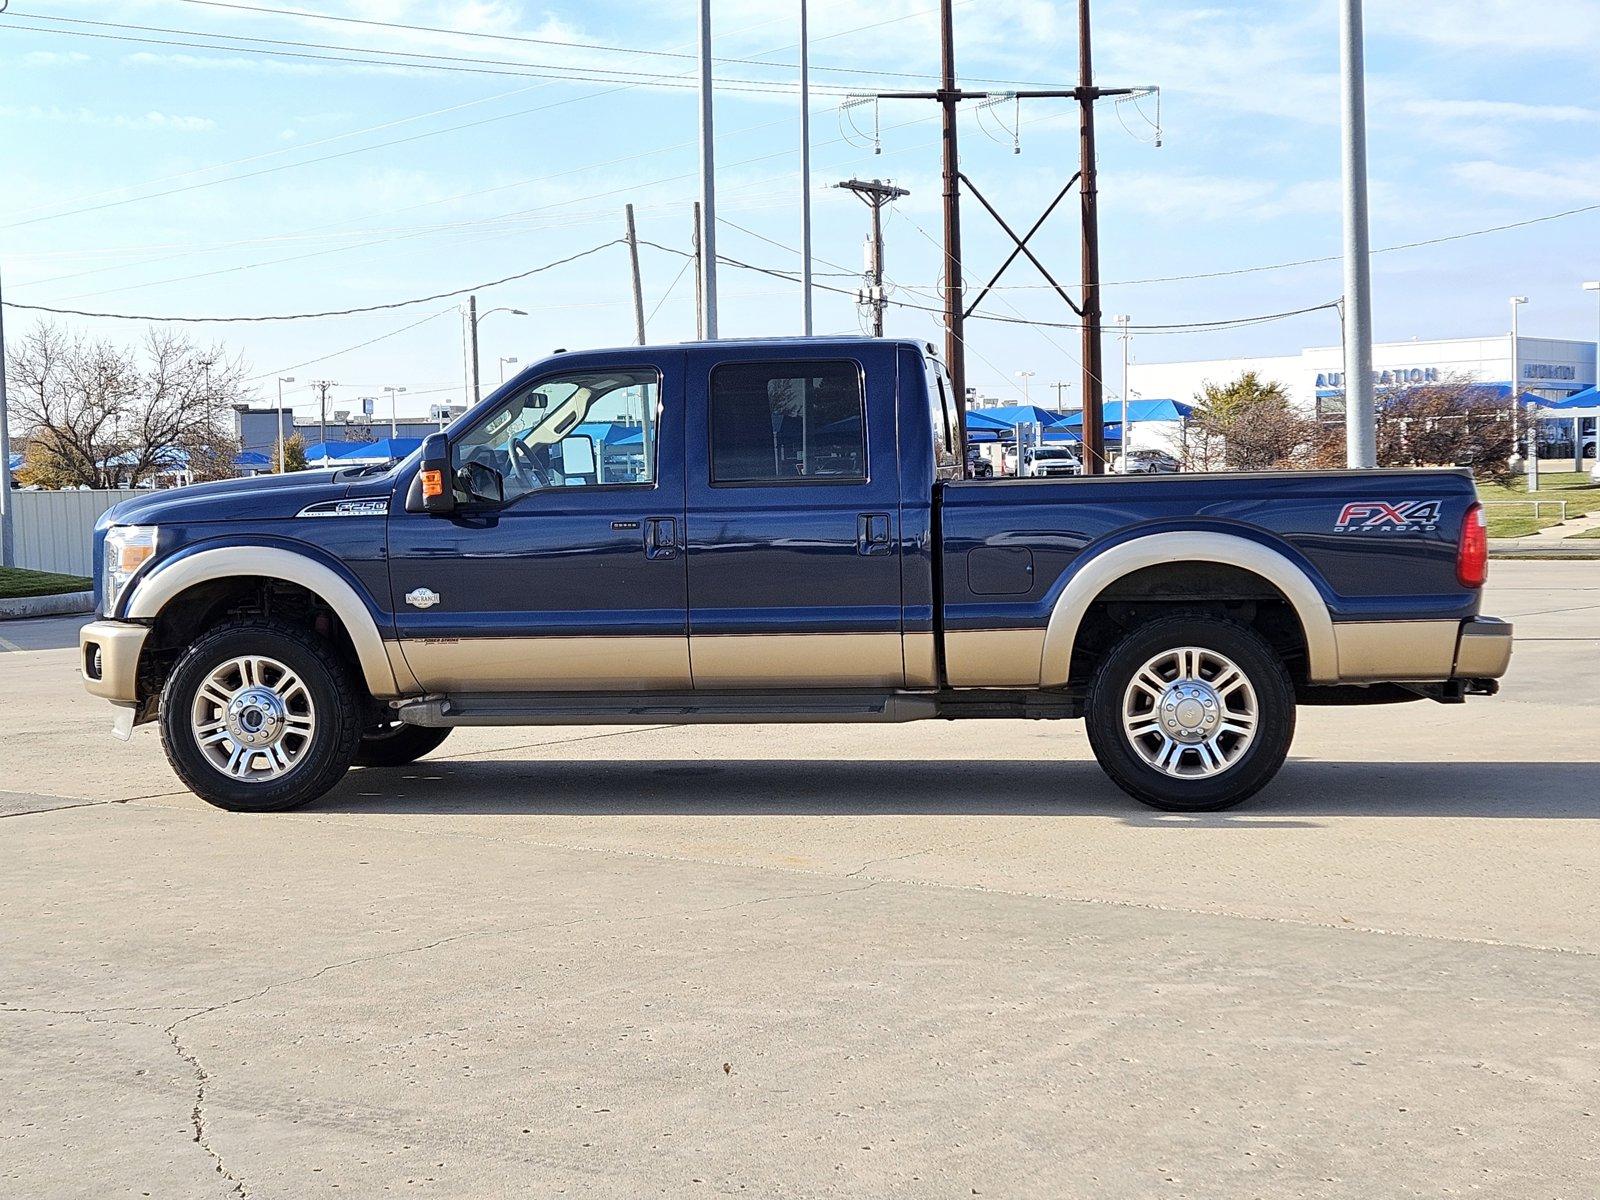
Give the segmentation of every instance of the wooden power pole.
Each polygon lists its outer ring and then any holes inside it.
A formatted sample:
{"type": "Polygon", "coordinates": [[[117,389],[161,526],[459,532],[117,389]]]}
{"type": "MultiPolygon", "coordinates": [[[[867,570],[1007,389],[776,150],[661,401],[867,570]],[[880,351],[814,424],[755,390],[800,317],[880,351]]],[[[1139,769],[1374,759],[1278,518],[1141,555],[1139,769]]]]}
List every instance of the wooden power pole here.
{"type": "Polygon", "coordinates": [[[961,90],[956,84],[954,61],[953,0],[941,0],[941,86],[937,92],[881,92],[878,98],[935,100],[942,108],[942,164],[945,249],[943,265],[947,364],[958,405],[964,442],[966,398],[964,325],[1018,255],[1026,257],[1081,320],[1086,474],[1105,472],[1098,226],[1093,104],[1102,97],[1146,94],[1151,88],[1099,88],[1093,82],[1089,0],[1078,0],[1080,31],[1078,87],[1067,89],[1046,89],[999,93],[961,90]],[[960,101],[1002,99],[1072,99],[1080,106],[1080,167],[1026,233],[1019,235],[959,167],[955,114],[960,101]],[[1012,251],[970,304],[964,302],[960,201],[963,184],[1015,244],[1012,251]],[[1081,272],[1079,300],[1073,299],[1027,244],[1076,183],[1080,194],[1081,272]]]}
{"type": "Polygon", "coordinates": [[[879,180],[868,181],[852,179],[836,184],[839,188],[851,191],[867,204],[871,212],[871,227],[869,259],[867,273],[869,280],[867,288],[858,293],[858,302],[872,310],[873,337],[884,336],[884,312],[887,302],[884,290],[884,247],[882,231],[882,208],[892,200],[908,196],[910,191],[879,180]]]}

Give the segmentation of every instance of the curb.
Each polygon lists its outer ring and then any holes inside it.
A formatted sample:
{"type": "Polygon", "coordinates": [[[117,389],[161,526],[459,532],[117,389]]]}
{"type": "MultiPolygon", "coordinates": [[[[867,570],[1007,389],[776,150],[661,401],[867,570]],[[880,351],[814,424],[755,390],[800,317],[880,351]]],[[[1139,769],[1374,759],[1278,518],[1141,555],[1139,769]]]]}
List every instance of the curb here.
{"type": "Polygon", "coordinates": [[[1551,540],[1540,543],[1526,544],[1520,540],[1500,540],[1490,539],[1489,558],[1494,559],[1533,559],[1556,560],[1600,560],[1600,539],[1584,539],[1592,544],[1585,546],[1570,546],[1558,540],[1551,540]]]}
{"type": "Polygon", "coordinates": [[[60,615],[88,614],[94,610],[94,591],[83,591],[44,596],[10,598],[0,599],[0,620],[33,618],[60,615]]]}

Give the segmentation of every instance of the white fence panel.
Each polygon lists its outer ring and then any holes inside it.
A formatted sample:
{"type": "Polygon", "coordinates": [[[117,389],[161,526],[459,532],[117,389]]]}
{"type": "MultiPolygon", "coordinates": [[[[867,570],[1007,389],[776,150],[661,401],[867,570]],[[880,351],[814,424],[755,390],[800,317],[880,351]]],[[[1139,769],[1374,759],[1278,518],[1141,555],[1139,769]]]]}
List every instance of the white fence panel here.
{"type": "Polygon", "coordinates": [[[26,568],[83,576],[93,575],[93,528],[100,515],[120,501],[150,493],[142,490],[119,489],[79,491],[14,491],[15,565],[26,568]]]}

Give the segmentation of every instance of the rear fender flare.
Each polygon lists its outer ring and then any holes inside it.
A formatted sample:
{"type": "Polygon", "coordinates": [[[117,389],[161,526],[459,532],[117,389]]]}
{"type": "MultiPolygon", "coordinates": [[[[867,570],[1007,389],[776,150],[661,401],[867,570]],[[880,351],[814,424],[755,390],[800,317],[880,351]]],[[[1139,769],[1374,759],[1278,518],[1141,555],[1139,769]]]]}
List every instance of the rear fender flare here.
{"type": "Polygon", "coordinates": [[[135,620],[154,620],[168,603],[192,586],[214,580],[242,576],[275,578],[307,588],[327,604],[343,624],[354,646],[368,691],[374,696],[391,697],[401,694],[380,630],[356,589],[334,570],[303,554],[281,548],[258,546],[229,546],[199,551],[171,561],[138,583],[125,604],[125,617],[135,620]]]}
{"type": "Polygon", "coordinates": [[[1210,531],[1171,531],[1140,536],[1112,547],[1091,558],[1073,573],[1051,611],[1041,656],[1041,683],[1045,687],[1066,685],[1081,623],[1090,606],[1111,585],[1128,574],[1151,566],[1187,562],[1213,562],[1245,569],[1272,583],[1288,599],[1296,613],[1305,636],[1310,681],[1320,683],[1338,680],[1338,657],[1333,624],[1324,598],[1304,569],[1281,552],[1244,537],[1210,531]]]}

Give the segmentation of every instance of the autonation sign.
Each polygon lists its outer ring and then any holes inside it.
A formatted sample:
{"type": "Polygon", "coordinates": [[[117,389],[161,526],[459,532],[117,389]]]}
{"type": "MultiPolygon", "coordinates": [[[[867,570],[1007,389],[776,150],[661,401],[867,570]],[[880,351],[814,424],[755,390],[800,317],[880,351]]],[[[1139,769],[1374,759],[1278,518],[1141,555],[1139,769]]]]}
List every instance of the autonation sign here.
{"type": "MultiPolygon", "coordinates": [[[[1438,383],[1441,375],[1439,367],[1413,367],[1373,372],[1374,385],[1379,387],[1412,384],[1438,383]]],[[[1322,372],[1315,377],[1317,389],[1340,390],[1344,387],[1344,372],[1322,372]]]]}

